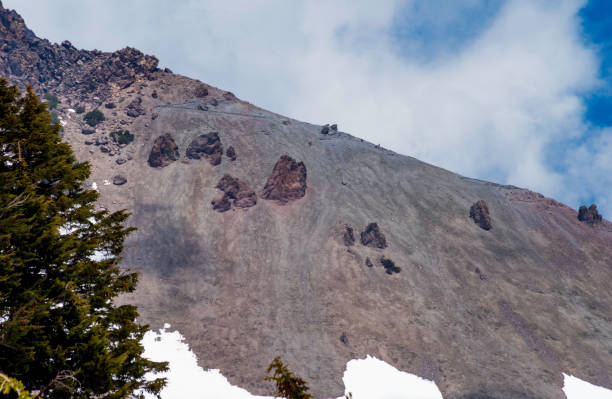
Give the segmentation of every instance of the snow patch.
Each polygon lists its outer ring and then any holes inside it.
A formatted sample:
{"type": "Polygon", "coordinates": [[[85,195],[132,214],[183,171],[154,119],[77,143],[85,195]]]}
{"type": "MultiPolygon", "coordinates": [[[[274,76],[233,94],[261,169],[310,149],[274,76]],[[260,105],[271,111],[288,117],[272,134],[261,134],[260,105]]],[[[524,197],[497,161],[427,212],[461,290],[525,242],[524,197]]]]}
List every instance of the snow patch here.
{"type": "MultiPolygon", "coordinates": [[[[147,332],[141,342],[144,347],[144,356],[154,361],[169,361],[169,371],[157,375],[150,373],[145,376],[149,381],[157,377],[167,377],[167,386],[161,391],[161,399],[206,398],[245,399],[271,399],[271,397],[256,396],[241,388],[231,385],[218,369],[205,370],[198,366],[196,357],[179,331],[169,331],[171,324],[165,323],[158,333],[151,331],[147,332]]],[[[349,360],[343,379],[347,393],[351,393],[353,399],[442,399],[442,395],[433,381],[426,380],[412,374],[400,371],[381,360],[368,356],[364,359],[349,360]]],[[[153,399],[153,395],[145,394],[146,399],[153,399]]],[[[266,372],[262,369],[262,376],[266,372]]]]}
{"type": "Polygon", "coordinates": [[[355,359],[348,362],[343,378],[346,393],[352,393],[352,399],[443,399],[442,395],[435,382],[421,378],[413,374],[401,371],[383,361],[369,355],[364,359],[355,359]]]}
{"type": "Polygon", "coordinates": [[[98,186],[96,182],[93,182],[91,186],[93,190],[98,190],[98,186]]]}
{"type": "Polygon", "coordinates": [[[563,373],[564,379],[564,383],[563,390],[567,398],[568,399],[612,399],[612,390],[597,386],[573,376],[563,373]]]}
{"type": "Polygon", "coordinates": [[[75,113],[76,111],[74,109],[70,108],[66,110],[68,111],[67,112],[71,113],[75,113]]]}
{"type": "MultiPolygon", "coordinates": [[[[204,370],[197,365],[196,357],[184,341],[184,337],[177,331],[169,332],[170,325],[166,323],[162,329],[157,333],[150,331],[146,333],[142,341],[145,350],[143,356],[155,361],[169,361],[169,372],[154,375],[150,373],[145,377],[151,380],[157,377],[167,377],[167,385],[161,392],[162,399],[207,398],[242,399],[266,399],[270,397],[255,396],[241,388],[231,385],[218,369],[204,370]]],[[[145,393],[145,399],[154,399],[153,395],[145,393]]]]}
{"type": "Polygon", "coordinates": [[[104,181],[103,179],[103,185],[107,186],[111,184],[111,183],[110,181],[105,179],[104,181]]]}

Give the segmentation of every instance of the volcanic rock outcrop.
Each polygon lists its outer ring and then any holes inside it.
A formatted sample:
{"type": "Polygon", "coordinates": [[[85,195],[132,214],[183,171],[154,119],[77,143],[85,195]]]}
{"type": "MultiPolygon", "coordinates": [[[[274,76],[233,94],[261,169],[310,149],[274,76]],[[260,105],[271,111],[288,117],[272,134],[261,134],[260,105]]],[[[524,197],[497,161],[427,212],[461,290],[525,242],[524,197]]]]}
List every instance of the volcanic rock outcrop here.
{"type": "Polygon", "coordinates": [[[148,159],[148,162],[151,167],[164,167],[179,159],[179,154],[178,147],[171,135],[167,132],[166,134],[158,137],[155,140],[148,159]]]}
{"type": "Polygon", "coordinates": [[[222,212],[231,209],[227,206],[229,203],[229,199],[233,200],[233,206],[240,208],[248,208],[256,205],[257,201],[256,193],[245,183],[234,177],[226,173],[221,179],[215,187],[224,192],[224,194],[221,198],[213,200],[212,205],[215,210],[222,212]]]}
{"type": "Polygon", "coordinates": [[[280,203],[284,203],[304,197],[307,186],[307,175],[306,168],[303,162],[297,162],[292,158],[287,155],[283,155],[276,163],[271,174],[266,183],[262,192],[261,197],[267,200],[274,200],[280,203]]]}
{"type": "Polygon", "coordinates": [[[602,215],[598,214],[597,205],[592,204],[587,208],[584,204],[579,208],[578,215],[578,220],[592,225],[597,224],[602,222],[602,215]]]}
{"type": "Polygon", "coordinates": [[[186,151],[186,156],[191,159],[200,159],[203,157],[209,161],[211,165],[215,166],[221,163],[223,152],[223,147],[217,132],[212,132],[207,134],[203,134],[192,140],[186,151]]]}
{"type": "Polygon", "coordinates": [[[142,104],[142,99],[141,97],[137,97],[132,101],[130,103],[127,107],[126,112],[127,116],[134,118],[138,117],[145,114],[146,112],[142,104]]]}
{"type": "Polygon", "coordinates": [[[387,247],[386,239],[384,235],[381,231],[377,223],[370,223],[366,228],[360,235],[362,245],[377,248],[383,249],[387,247]]]}
{"type": "Polygon", "coordinates": [[[491,225],[491,220],[488,207],[484,200],[479,200],[471,206],[469,215],[477,225],[479,225],[482,229],[486,230],[490,230],[492,226],[491,225]]]}

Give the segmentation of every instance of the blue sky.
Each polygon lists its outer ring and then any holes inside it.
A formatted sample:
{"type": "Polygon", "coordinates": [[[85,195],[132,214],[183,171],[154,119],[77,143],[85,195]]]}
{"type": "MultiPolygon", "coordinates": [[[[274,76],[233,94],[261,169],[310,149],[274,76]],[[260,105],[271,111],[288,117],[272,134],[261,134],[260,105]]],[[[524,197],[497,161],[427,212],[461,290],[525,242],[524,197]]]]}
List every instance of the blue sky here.
{"type": "Polygon", "coordinates": [[[129,45],[158,56],[162,66],[233,92],[241,98],[278,113],[314,123],[338,122],[341,130],[467,176],[530,188],[574,207],[595,202],[608,219],[612,213],[612,5],[606,0],[471,0],[455,1],[431,0],[389,0],[375,3],[364,0],[307,0],[300,2],[273,0],[218,2],[199,0],[166,1],[152,0],[85,2],[78,0],[3,0],[4,6],[18,10],[37,34],[57,42],[68,39],[81,48],[115,50],[129,45]]]}

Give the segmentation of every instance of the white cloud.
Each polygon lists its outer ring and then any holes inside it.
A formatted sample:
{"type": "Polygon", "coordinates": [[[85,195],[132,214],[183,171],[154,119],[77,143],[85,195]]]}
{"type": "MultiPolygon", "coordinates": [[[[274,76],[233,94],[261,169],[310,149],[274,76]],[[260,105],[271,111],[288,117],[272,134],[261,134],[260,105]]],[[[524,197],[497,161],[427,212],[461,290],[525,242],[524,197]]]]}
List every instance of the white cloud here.
{"type": "MultiPolygon", "coordinates": [[[[589,130],[583,121],[584,106],[581,97],[601,84],[598,80],[598,60],[594,52],[583,42],[577,12],[584,4],[584,0],[508,0],[471,40],[459,47],[445,48],[428,59],[403,55],[392,32],[401,15],[408,23],[422,17],[431,20],[432,8],[412,7],[418,0],[394,0],[375,3],[355,0],[289,2],[278,0],[219,2],[190,0],[178,3],[110,0],[102,3],[84,3],[77,0],[56,0],[53,4],[31,0],[4,0],[5,6],[18,8],[36,32],[57,41],[70,37],[77,46],[113,50],[129,44],[156,55],[171,69],[236,93],[239,97],[281,114],[316,123],[338,122],[340,129],[400,152],[469,176],[529,187],[577,207],[579,199],[595,195],[598,189],[595,183],[583,184],[580,198],[575,193],[576,180],[570,173],[553,170],[548,152],[549,146],[584,136],[589,130]],[[415,13],[406,16],[398,11],[415,13]]],[[[570,152],[568,158],[582,163],[565,165],[568,170],[587,170],[593,179],[612,173],[610,163],[593,164],[570,152]]],[[[612,212],[612,195],[609,190],[597,195],[601,208],[612,212]]],[[[442,17],[449,24],[462,13],[446,11],[442,17]]],[[[402,38],[408,46],[419,38],[402,38]]],[[[413,48],[427,48],[427,41],[413,48]]],[[[469,0],[467,7],[479,2],[469,0]]]]}

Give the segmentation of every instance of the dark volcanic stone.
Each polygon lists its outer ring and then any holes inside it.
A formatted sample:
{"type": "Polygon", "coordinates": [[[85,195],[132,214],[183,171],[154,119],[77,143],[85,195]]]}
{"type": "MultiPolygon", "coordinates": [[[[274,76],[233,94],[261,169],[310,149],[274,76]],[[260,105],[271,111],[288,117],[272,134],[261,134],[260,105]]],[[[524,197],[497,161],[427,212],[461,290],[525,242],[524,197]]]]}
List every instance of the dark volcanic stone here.
{"type": "Polygon", "coordinates": [[[122,158],[119,158],[115,160],[116,164],[120,165],[126,163],[126,159],[122,158]]]}
{"type": "Polygon", "coordinates": [[[226,174],[221,178],[216,187],[225,193],[229,198],[233,200],[233,205],[240,208],[246,208],[254,206],[257,202],[257,194],[245,183],[236,178],[235,178],[228,174],[226,174]]]}
{"type": "Polygon", "coordinates": [[[169,133],[158,137],[154,142],[148,160],[149,165],[152,167],[164,167],[168,165],[172,162],[178,160],[179,156],[178,147],[171,135],[169,133]]]}
{"type": "Polygon", "coordinates": [[[158,94],[156,90],[154,90],[151,95],[152,98],[156,99],[158,98],[158,94]]]}
{"type": "Polygon", "coordinates": [[[233,161],[235,161],[237,157],[235,150],[233,146],[231,146],[227,148],[226,152],[226,156],[227,156],[233,161]]]}
{"type": "Polygon", "coordinates": [[[354,232],[352,227],[348,225],[345,225],[345,231],[343,235],[343,239],[345,247],[346,246],[353,246],[355,242],[354,232]]]}
{"type": "Polygon", "coordinates": [[[330,127],[331,130],[335,132],[337,132],[338,129],[337,124],[332,124],[330,127]]]}
{"type": "Polygon", "coordinates": [[[382,232],[381,232],[377,223],[371,223],[367,226],[365,231],[361,232],[361,243],[366,246],[383,249],[387,247],[386,239],[382,232]]]}
{"type": "Polygon", "coordinates": [[[139,97],[135,99],[127,106],[126,111],[127,116],[134,118],[138,117],[145,114],[146,112],[143,106],[142,105],[142,99],[139,97]]]}
{"type": "Polygon", "coordinates": [[[187,149],[186,156],[191,159],[200,159],[203,157],[207,159],[214,166],[220,164],[223,152],[222,144],[217,132],[210,132],[212,133],[202,135],[192,140],[187,149]]]}
{"type": "Polygon", "coordinates": [[[591,204],[588,209],[584,204],[579,208],[578,215],[578,220],[585,223],[591,224],[591,225],[599,223],[603,221],[602,215],[598,214],[597,205],[591,204]]]}
{"type": "Polygon", "coordinates": [[[95,129],[83,128],[81,131],[82,134],[86,135],[90,135],[95,133],[96,131],[95,129]]]}
{"type": "Polygon", "coordinates": [[[214,199],[211,203],[213,207],[214,210],[218,212],[223,212],[227,211],[231,208],[231,204],[230,199],[228,195],[224,193],[220,198],[214,199]]]}
{"type": "Polygon", "coordinates": [[[367,257],[365,261],[366,266],[371,268],[372,266],[373,268],[373,264],[369,257],[367,257]]]}
{"type": "Polygon", "coordinates": [[[329,132],[330,128],[328,124],[327,124],[323,126],[320,132],[322,133],[320,134],[324,134],[327,135],[329,132]]]}
{"type": "Polygon", "coordinates": [[[479,200],[471,206],[469,215],[474,221],[477,224],[484,230],[490,230],[492,226],[491,225],[491,220],[488,207],[484,200],[479,200]]]}
{"type": "Polygon", "coordinates": [[[114,185],[122,185],[126,183],[127,181],[127,180],[124,176],[120,175],[116,175],[115,177],[114,175],[113,181],[112,181],[114,185]]]}
{"type": "Polygon", "coordinates": [[[195,90],[195,97],[202,98],[208,96],[208,90],[205,85],[199,85],[195,90]]]}
{"type": "Polygon", "coordinates": [[[307,173],[306,168],[303,162],[297,162],[287,155],[283,155],[274,167],[271,175],[268,179],[262,192],[261,197],[267,200],[276,200],[283,203],[304,197],[307,186],[307,173]]]}
{"type": "Polygon", "coordinates": [[[349,345],[349,342],[347,334],[344,332],[342,332],[340,338],[340,340],[343,344],[348,345],[349,345]]]}
{"type": "Polygon", "coordinates": [[[115,103],[111,102],[105,104],[105,108],[109,109],[113,109],[117,107],[116,106],[115,103]]]}

